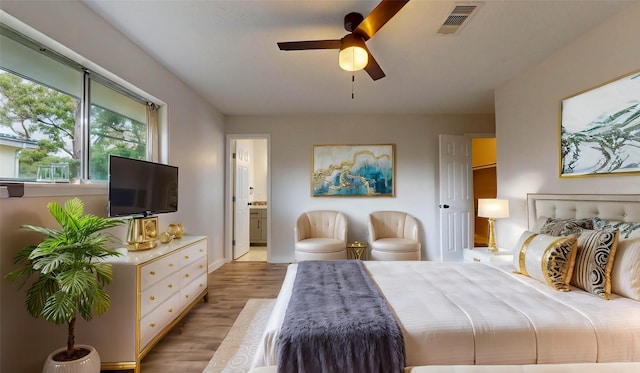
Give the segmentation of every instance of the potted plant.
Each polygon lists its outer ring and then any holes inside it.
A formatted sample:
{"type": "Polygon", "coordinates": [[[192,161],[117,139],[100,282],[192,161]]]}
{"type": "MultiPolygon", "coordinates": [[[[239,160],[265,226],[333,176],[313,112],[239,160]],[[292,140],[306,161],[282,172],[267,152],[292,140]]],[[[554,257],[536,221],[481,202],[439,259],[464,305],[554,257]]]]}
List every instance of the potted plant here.
{"type": "Polygon", "coordinates": [[[14,262],[23,266],[7,275],[6,279],[13,280],[23,278],[26,283],[33,275],[34,279],[26,293],[25,305],[31,316],[44,319],[55,324],[67,323],[68,331],[66,348],[54,352],[49,357],[53,362],[45,362],[45,372],[62,372],[66,371],[81,372],[77,368],[65,367],[77,362],[84,366],[91,367],[91,372],[99,372],[100,368],[99,356],[93,347],[75,344],[75,326],[78,315],[87,320],[91,320],[93,316],[104,314],[110,306],[110,298],[103,287],[112,281],[112,266],[101,259],[120,254],[105,247],[106,243],[113,241],[113,236],[100,231],[123,224],[122,220],[99,217],[91,214],[83,215],[84,203],[76,197],[65,202],[63,207],[55,202],[48,202],[47,207],[60,226],[60,230],[24,224],[21,228],[42,233],[46,238],[36,246],[29,246],[22,249],[15,255],[14,262]],[[84,361],[88,357],[92,362],[84,361]],[[53,364],[54,368],[47,366],[53,364]]]}

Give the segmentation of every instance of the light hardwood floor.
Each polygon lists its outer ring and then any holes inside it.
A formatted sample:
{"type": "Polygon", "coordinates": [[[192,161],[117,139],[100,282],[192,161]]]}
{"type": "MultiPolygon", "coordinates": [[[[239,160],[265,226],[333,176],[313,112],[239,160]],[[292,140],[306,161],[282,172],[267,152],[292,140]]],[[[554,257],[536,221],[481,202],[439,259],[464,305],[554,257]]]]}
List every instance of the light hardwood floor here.
{"type": "MultiPolygon", "coordinates": [[[[278,293],[285,275],[287,264],[270,264],[263,262],[233,262],[224,265],[209,275],[209,301],[200,303],[154,347],[142,361],[141,373],[201,373],[227,334],[241,310],[249,298],[265,298],[274,299],[278,293]]],[[[102,371],[103,373],[114,372],[126,373],[128,371],[102,371]]]]}

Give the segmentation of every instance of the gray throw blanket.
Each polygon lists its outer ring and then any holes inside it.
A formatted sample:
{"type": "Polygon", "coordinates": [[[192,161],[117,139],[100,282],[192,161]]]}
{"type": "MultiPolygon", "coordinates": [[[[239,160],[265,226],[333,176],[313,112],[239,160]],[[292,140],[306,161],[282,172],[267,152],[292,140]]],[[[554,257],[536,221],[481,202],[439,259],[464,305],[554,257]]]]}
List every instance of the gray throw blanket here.
{"type": "Polygon", "coordinates": [[[278,338],[278,373],[306,372],[393,373],[404,373],[405,361],[405,349],[401,330],[387,304],[361,262],[356,260],[342,261],[304,261],[299,263],[293,287],[293,291],[278,338]]]}

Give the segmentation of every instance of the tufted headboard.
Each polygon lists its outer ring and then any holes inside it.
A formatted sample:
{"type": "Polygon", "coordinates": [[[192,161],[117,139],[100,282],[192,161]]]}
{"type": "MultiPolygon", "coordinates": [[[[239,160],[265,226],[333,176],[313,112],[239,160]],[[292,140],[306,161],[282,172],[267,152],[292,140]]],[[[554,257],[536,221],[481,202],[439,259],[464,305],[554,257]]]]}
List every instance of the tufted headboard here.
{"type": "Polygon", "coordinates": [[[640,194],[543,194],[531,193],[527,195],[527,205],[528,223],[529,229],[532,229],[538,218],[542,216],[552,218],[584,218],[596,216],[608,220],[631,222],[640,222],[640,194]]]}

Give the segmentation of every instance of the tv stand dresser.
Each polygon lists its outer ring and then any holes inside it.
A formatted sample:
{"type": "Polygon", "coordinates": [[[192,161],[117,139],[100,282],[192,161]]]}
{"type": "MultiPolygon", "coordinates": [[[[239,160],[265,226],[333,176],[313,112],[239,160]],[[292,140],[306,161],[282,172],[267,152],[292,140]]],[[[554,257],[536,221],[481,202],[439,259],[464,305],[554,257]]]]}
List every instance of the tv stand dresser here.
{"type": "Polygon", "coordinates": [[[201,299],[208,300],[207,263],[207,236],[184,236],[149,250],[128,252],[123,256],[110,258],[106,261],[113,265],[113,281],[105,288],[111,299],[111,307],[104,315],[87,322],[80,320],[76,330],[76,342],[95,346],[100,356],[102,370],[132,370],[139,373],[141,360],[201,299]]]}

